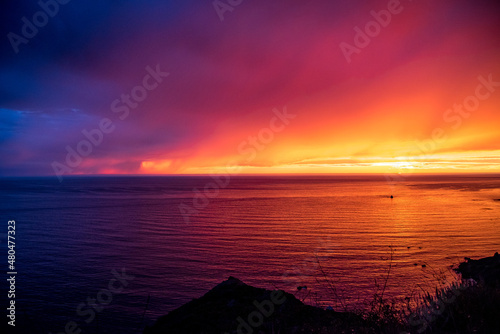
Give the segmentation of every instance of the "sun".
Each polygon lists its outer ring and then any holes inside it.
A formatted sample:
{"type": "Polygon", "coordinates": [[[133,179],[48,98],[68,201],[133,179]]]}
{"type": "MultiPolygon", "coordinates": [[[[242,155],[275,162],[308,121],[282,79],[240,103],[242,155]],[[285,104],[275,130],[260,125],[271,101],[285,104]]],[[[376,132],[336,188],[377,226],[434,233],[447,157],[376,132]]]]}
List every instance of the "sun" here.
{"type": "Polygon", "coordinates": [[[415,169],[416,167],[415,165],[410,162],[400,161],[396,162],[394,162],[390,163],[391,167],[395,168],[396,169],[415,169]]]}

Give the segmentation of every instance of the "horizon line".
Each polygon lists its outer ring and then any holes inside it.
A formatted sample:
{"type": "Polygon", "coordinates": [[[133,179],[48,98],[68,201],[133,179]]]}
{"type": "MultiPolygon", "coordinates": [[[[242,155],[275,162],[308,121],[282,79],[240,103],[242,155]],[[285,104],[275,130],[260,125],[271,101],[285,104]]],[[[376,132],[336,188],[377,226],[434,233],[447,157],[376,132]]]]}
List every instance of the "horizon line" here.
{"type": "MultiPolygon", "coordinates": [[[[371,173],[367,172],[341,173],[214,173],[184,174],[142,174],[138,173],[130,174],[73,174],[64,176],[64,178],[93,177],[206,177],[228,175],[234,177],[240,176],[249,177],[254,177],[263,176],[267,177],[278,176],[373,176],[400,175],[401,177],[422,176],[478,176],[482,175],[487,176],[496,176],[500,177],[500,172],[435,172],[429,173],[425,172],[419,173],[371,173]]],[[[52,177],[57,178],[57,175],[0,175],[0,178],[48,178],[52,177]]]]}

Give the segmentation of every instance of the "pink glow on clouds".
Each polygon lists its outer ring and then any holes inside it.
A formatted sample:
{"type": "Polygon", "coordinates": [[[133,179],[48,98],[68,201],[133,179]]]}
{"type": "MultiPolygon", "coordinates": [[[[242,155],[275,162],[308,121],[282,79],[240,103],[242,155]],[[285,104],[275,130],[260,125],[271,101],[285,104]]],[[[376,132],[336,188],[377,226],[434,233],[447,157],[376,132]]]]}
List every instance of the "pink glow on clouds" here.
{"type": "MultiPolygon", "coordinates": [[[[9,172],[22,165],[25,173],[34,172],[35,167],[43,174],[51,174],[50,162],[64,161],[66,145],[74,146],[82,139],[81,130],[93,128],[104,116],[112,119],[117,128],[72,173],[190,173],[212,167],[216,169],[231,159],[243,160],[237,149],[239,144],[268,124],[272,109],[285,106],[298,117],[262,151],[249,167],[290,165],[304,160],[358,156],[391,158],[414,149],[415,141],[427,140],[436,127],[450,128],[442,116],[445,110],[474,92],[478,76],[491,74],[500,82],[500,51],[498,10],[492,1],[427,1],[400,1],[404,8],[360,53],[352,55],[352,64],[347,63],[339,47],[340,42],[353,43],[355,25],[362,27],[371,20],[370,11],[387,9],[387,1],[366,1],[341,5],[325,1],[273,3],[266,1],[243,2],[221,23],[209,2],[182,9],[173,17],[163,20],[162,13],[154,8],[133,8],[125,5],[115,12],[94,38],[87,43],[81,57],[68,58],[39,70],[35,75],[41,88],[30,98],[11,105],[14,110],[41,110],[36,113],[18,116],[25,136],[18,135],[8,143],[12,158],[3,167],[9,172]],[[172,74],[134,110],[126,120],[121,121],[110,110],[111,102],[141,82],[145,66],[157,64],[172,74]]],[[[477,112],[455,131],[447,131],[449,138],[435,152],[446,152],[498,150],[499,135],[493,124],[499,124],[500,89],[479,107],[477,112]]]]}

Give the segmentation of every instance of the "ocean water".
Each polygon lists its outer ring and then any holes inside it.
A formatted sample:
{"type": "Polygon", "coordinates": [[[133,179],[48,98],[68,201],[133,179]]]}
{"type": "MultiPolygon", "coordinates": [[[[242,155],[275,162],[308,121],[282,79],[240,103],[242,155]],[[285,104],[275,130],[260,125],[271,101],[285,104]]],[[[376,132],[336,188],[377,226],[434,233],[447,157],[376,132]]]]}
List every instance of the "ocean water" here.
{"type": "MultiPolygon", "coordinates": [[[[363,304],[385,280],[390,264],[391,269],[385,294],[396,298],[421,291],[436,283],[439,276],[465,257],[475,258],[493,255],[500,247],[500,176],[403,176],[393,184],[381,176],[232,176],[227,185],[214,188],[214,179],[207,177],[68,177],[60,184],[55,178],[0,178],[1,249],[4,254],[3,273],[7,272],[7,220],[16,220],[16,304],[18,328],[27,333],[60,333],[71,322],[85,333],[139,333],[146,324],[204,293],[231,275],[255,286],[284,289],[309,303],[340,309],[344,303],[350,307],[363,304]],[[126,286],[109,293],[109,282],[116,278],[116,273],[126,273],[126,286]],[[99,297],[104,304],[91,320],[88,304],[99,297]],[[307,285],[307,291],[296,292],[298,285],[307,285]],[[326,278],[336,287],[336,294],[331,291],[326,278]]],[[[2,278],[1,291],[7,291],[6,281],[2,278]]]]}

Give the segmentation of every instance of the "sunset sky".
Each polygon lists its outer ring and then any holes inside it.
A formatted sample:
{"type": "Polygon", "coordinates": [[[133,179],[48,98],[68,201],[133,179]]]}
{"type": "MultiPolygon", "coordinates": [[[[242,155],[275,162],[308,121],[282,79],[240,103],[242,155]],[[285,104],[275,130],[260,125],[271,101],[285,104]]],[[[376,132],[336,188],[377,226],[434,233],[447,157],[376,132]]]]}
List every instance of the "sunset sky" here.
{"type": "Polygon", "coordinates": [[[500,5],[497,0],[305,1],[222,0],[174,1],[157,0],[73,1],[51,7],[53,17],[35,14],[44,9],[35,1],[5,1],[1,3],[0,125],[0,176],[94,174],[197,174],[226,172],[228,165],[239,165],[239,173],[275,173],[500,172],[500,5]],[[39,20],[47,19],[30,39],[23,36],[23,26],[35,16],[39,20]]]}

